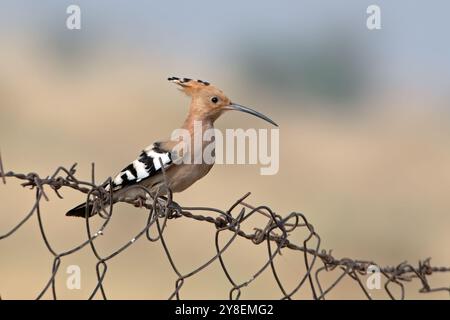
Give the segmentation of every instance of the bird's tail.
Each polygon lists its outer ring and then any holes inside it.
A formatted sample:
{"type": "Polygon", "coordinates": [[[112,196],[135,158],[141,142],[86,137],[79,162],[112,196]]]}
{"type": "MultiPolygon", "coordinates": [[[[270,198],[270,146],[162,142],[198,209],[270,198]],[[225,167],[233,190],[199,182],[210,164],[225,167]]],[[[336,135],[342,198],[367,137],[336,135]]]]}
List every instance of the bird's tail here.
{"type": "Polygon", "coordinates": [[[91,217],[98,213],[97,212],[96,210],[93,210],[93,205],[92,203],[86,204],[87,203],[83,203],[73,208],[66,213],[66,216],[85,217],[86,217],[86,210],[89,218],[90,217],[91,217]]]}

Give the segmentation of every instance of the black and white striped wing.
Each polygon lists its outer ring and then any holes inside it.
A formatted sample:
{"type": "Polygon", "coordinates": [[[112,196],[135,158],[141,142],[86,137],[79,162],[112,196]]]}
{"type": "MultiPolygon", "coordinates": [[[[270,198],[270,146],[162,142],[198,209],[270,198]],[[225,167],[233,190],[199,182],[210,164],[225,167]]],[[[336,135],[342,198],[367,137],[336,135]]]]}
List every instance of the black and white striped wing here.
{"type": "Polygon", "coordinates": [[[115,191],[122,189],[124,187],[136,184],[161,172],[162,172],[161,161],[165,169],[172,164],[172,157],[170,151],[162,150],[159,143],[155,143],[145,148],[136,160],[135,160],[116,175],[112,182],[112,190],[115,191]]]}

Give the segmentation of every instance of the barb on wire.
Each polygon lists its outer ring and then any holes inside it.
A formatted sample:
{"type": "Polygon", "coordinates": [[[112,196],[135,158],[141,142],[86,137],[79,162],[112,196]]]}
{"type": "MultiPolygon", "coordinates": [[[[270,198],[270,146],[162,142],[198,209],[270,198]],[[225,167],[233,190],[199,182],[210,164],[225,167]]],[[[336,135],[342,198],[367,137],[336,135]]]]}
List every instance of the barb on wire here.
{"type": "Polygon", "coordinates": [[[0,225],[0,240],[5,240],[22,227],[33,215],[37,216],[39,230],[44,244],[53,257],[52,269],[45,285],[35,298],[40,299],[50,290],[53,299],[57,299],[56,279],[62,259],[86,247],[90,248],[97,260],[96,267],[97,283],[88,298],[93,299],[99,294],[102,299],[107,299],[104,283],[108,268],[108,262],[142,239],[153,243],[160,242],[172,269],[177,277],[174,290],[168,295],[168,299],[181,299],[182,287],[187,279],[203,271],[215,262],[219,264],[230,285],[228,295],[229,299],[239,299],[244,289],[250,285],[266,271],[271,273],[280,293],[280,299],[292,299],[302,290],[311,294],[311,299],[325,299],[330,292],[337,290],[342,279],[349,279],[355,282],[360,289],[362,298],[373,299],[366,282],[374,268],[378,270],[386,298],[393,299],[405,299],[407,292],[405,285],[415,279],[422,285],[418,292],[425,293],[440,291],[450,293],[450,286],[432,287],[427,279],[434,273],[450,272],[450,267],[438,267],[431,264],[431,259],[427,258],[415,265],[404,262],[396,266],[380,267],[373,261],[334,257],[330,251],[324,250],[321,246],[321,238],[303,213],[293,212],[283,217],[277,214],[267,206],[253,206],[247,203],[248,193],[233,203],[229,208],[224,210],[210,207],[183,207],[173,201],[171,191],[167,188],[153,195],[144,187],[137,185],[148,197],[148,201],[144,202],[140,199],[124,201],[133,205],[146,208],[148,216],[147,222],[134,237],[108,254],[102,253],[96,248],[96,238],[106,233],[107,227],[113,216],[113,205],[110,191],[105,190],[105,186],[109,184],[110,179],[99,185],[95,185],[95,167],[92,163],[90,183],[76,178],[76,164],[67,169],[61,166],[51,175],[44,178],[35,173],[24,174],[5,171],[0,153],[0,174],[2,181],[6,185],[6,178],[14,178],[22,181],[22,186],[35,189],[35,200],[29,212],[22,217],[14,227],[4,233],[0,225]],[[99,211],[99,216],[105,220],[97,231],[93,232],[86,211],[86,240],[71,249],[61,252],[55,251],[47,236],[41,216],[41,199],[50,200],[44,188],[49,188],[61,199],[61,189],[70,188],[86,195],[86,201],[107,200],[108,206],[99,211]],[[164,235],[165,228],[171,219],[179,218],[213,225],[215,229],[215,254],[196,268],[186,272],[178,268],[164,235]],[[256,268],[249,279],[239,283],[234,278],[223,255],[237,238],[249,240],[255,245],[265,244],[267,248],[267,257],[264,263],[256,268]],[[301,255],[303,262],[299,272],[298,281],[290,291],[282,281],[276,259],[285,249],[301,255]],[[256,214],[266,219],[265,228],[253,228],[254,232],[243,231],[243,225],[251,226],[248,219],[256,214]],[[321,278],[322,273],[330,273],[335,279],[326,288],[321,278]],[[228,231],[232,236],[221,246],[220,236],[228,231]],[[298,243],[292,240],[294,234],[302,234],[306,232],[306,236],[298,243]],[[152,236],[149,231],[155,224],[157,234],[152,236]],[[393,294],[393,286],[400,288],[400,295],[393,294]]]}

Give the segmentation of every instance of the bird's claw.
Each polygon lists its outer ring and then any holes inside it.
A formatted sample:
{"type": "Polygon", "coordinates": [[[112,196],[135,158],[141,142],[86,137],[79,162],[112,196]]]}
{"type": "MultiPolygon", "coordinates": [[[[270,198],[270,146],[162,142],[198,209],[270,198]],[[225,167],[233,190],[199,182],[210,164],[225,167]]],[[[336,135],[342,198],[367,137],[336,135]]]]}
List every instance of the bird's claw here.
{"type": "Polygon", "coordinates": [[[138,208],[141,208],[145,206],[146,200],[144,197],[138,196],[135,200],[134,206],[138,208]]]}

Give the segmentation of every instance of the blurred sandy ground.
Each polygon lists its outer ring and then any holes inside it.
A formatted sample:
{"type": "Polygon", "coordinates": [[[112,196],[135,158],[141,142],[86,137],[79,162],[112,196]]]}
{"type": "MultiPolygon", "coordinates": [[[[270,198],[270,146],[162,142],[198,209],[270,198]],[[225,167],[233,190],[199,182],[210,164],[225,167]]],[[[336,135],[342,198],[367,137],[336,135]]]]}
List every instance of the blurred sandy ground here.
{"type": "MultiPolygon", "coordinates": [[[[314,42],[309,52],[290,50],[291,55],[280,59],[279,53],[270,51],[270,42],[264,38],[246,51],[226,51],[209,60],[202,57],[204,42],[186,56],[182,50],[165,55],[163,50],[148,50],[123,40],[115,42],[113,33],[107,42],[101,34],[78,39],[64,30],[56,35],[42,27],[32,30],[3,33],[0,48],[0,145],[6,171],[26,172],[34,171],[43,176],[50,174],[60,165],[69,166],[77,161],[79,178],[89,179],[90,162],[95,162],[99,182],[126,165],[139,150],[154,140],[167,137],[176,126],[182,123],[189,101],[164,79],[171,75],[203,78],[217,84],[236,101],[251,106],[273,118],[280,126],[280,172],[274,176],[259,176],[259,166],[216,165],[209,175],[182,194],[177,194],[175,200],[186,206],[211,206],[226,209],[239,197],[249,191],[253,192],[249,202],[268,205],[281,215],[296,211],[304,212],[322,238],[323,248],[332,249],[335,256],[371,259],[385,266],[432,256],[434,265],[450,265],[449,241],[450,139],[449,94],[444,90],[433,90],[433,82],[438,88],[447,86],[447,65],[443,66],[436,81],[428,81],[425,73],[422,82],[397,81],[392,87],[379,84],[390,81],[390,69],[357,69],[368,61],[384,65],[371,55],[369,44],[350,39],[356,59],[341,59],[349,55],[340,51],[317,62],[302,58],[324,47],[314,42]],[[340,76],[349,68],[335,69],[338,77],[322,87],[287,74],[285,66],[278,64],[278,74],[267,67],[274,61],[294,63],[293,71],[318,73],[318,68],[302,69],[303,65],[349,66],[358,70],[340,76]],[[65,37],[80,43],[82,50],[66,47],[69,42],[65,37]],[[336,88],[336,95],[327,96],[328,88],[336,88]],[[266,83],[266,74],[279,75],[266,83]],[[265,56],[258,51],[262,45],[265,56]],[[201,59],[195,59],[196,49],[201,59]]],[[[105,287],[109,298],[165,299],[172,292],[176,278],[159,243],[149,243],[143,239],[108,263],[105,287]]],[[[14,235],[0,242],[0,293],[3,299],[35,298],[50,276],[52,259],[40,237],[35,216],[14,235]]],[[[169,223],[165,237],[181,272],[189,271],[214,253],[214,227],[209,225],[181,219],[169,223]]],[[[52,201],[43,204],[42,210],[48,238],[56,251],[67,250],[85,239],[84,221],[63,217],[66,210],[83,200],[80,194],[64,190],[64,201],[49,193],[52,201]]],[[[95,286],[95,260],[91,251],[87,249],[63,259],[57,281],[59,298],[85,299],[95,286]],[[78,264],[82,269],[82,289],[69,291],[65,286],[67,265],[78,264]]],[[[132,238],[145,224],[145,211],[122,205],[104,236],[98,240],[98,249],[104,256],[132,238]]],[[[32,205],[34,194],[9,179],[6,186],[0,185],[0,233],[4,233],[16,224],[32,205]]],[[[227,298],[230,287],[219,265],[215,264],[186,282],[182,291],[182,298],[227,298]]],[[[247,280],[264,261],[266,246],[255,246],[239,239],[225,256],[236,282],[247,280]]],[[[242,298],[278,298],[280,293],[269,271],[242,292],[242,298]]],[[[303,269],[301,256],[286,252],[278,261],[288,288],[293,287],[303,269]]],[[[264,122],[231,112],[217,122],[218,129],[264,127],[264,122]]],[[[356,285],[347,281],[330,294],[329,298],[364,298],[356,285]]],[[[420,295],[416,283],[407,286],[409,298],[447,298],[446,294],[420,295]]],[[[445,287],[450,281],[450,276],[434,275],[432,284],[445,287]]],[[[306,288],[296,297],[307,298],[310,293],[306,288]]],[[[235,32],[229,43],[240,43],[235,32]]],[[[121,18],[132,25],[133,15],[121,18]]],[[[168,37],[176,34],[176,28],[169,28],[168,37]]],[[[318,79],[319,84],[331,77],[326,75],[318,79]]],[[[96,217],[94,224],[102,222],[96,217]]],[[[378,291],[373,296],[382,297],[378,291]]],[[[279,39],[274,41],[280,47],[279,39]]]]}

